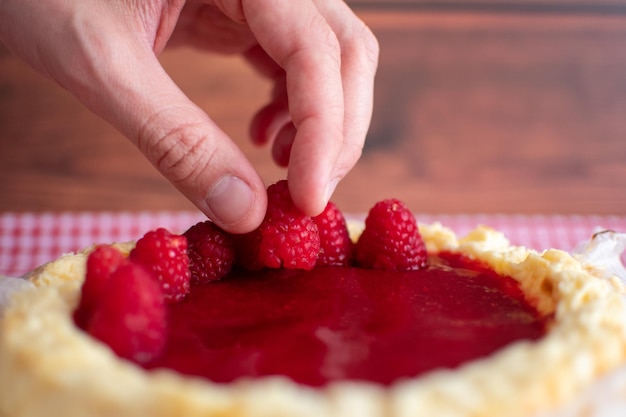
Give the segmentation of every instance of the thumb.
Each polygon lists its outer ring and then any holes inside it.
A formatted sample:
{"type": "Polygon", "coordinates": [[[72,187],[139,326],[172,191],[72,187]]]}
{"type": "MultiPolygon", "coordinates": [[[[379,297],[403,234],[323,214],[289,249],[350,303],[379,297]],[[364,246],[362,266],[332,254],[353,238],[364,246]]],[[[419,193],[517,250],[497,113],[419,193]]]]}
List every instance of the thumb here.
{"type": "Polygon", "coordinates": [[[265,186],[253,168],[237,146],[208,118],[204,112],[191,103],[175,89],[167,93],[162,91],[163,95],[173,95],[169,101],[156,100],[137,116],[142,120],[133,129],[133,134],[128,135],[141,151],[168,180],[213,221],[224,229],[233,232],[247,232],[257,227],[263,219],[267,205],[265,186]]]}
{"type": "Polygon", "coordinates": [[[135,52],[132,57],[115,56],[115,62],[125,62],[130,64],[123,65],[115,64],[97,77],[90,94],[83,97],[83,101],[97,113],[103,116],[129,138],[158,170],[180,191],[215,223],[230,232],[241,233],[251,231],[260,224],[266,211],[267,201],[265,186],[255,170],[237,146],[202,110],[190,101],[168,76],[151,50],[142,57],[135,52]]]}

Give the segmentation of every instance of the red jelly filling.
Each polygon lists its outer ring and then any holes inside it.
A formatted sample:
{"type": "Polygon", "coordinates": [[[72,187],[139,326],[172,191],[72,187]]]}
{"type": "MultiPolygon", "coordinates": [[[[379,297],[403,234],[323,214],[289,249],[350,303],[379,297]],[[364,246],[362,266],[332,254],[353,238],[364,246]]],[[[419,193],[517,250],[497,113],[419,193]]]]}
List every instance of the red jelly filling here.
{"type": "Polygon", "coordinates": [[[546,322],[526,300],[517,283],[456,255],[436,258],[424,271],[390,272],[340,267],[317,268],[311,271],[269,270],[252,273],[236,273],[217,283],[194,287],[186,300],[169,306],[170,336],[165,354],[147,368],[167,367],[189,375],[201,376],[216,382],[230,382],[240,377],[256,377],[270,375],[285,375],[300,383],[316,386],[339,380],[364,380],[387,384],[403,377],[413,377],[436,368],[453,368],[467,361],[485,356],[516,340],[540,338],[546,332],[546,322]]]}

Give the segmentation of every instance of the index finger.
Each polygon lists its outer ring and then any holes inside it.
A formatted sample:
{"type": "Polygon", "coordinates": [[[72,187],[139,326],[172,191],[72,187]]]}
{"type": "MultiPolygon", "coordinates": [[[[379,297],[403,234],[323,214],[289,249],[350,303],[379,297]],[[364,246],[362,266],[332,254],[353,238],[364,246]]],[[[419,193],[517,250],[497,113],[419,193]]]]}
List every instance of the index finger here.
{"type": "Polygon", "coordinates": [[[246,20],[261,46],[286,71],[286,84],[289,101],[289,109],[296,132],[289,160],[288,176],[291,195],[295,204],[307,214],[315,215],[323,210],[338,179],[330,178],[344,142],[344,97],[341,68],[341,49],[337,37],[313,2],[285,0],[243,0],[242,9],[246,20]]]}

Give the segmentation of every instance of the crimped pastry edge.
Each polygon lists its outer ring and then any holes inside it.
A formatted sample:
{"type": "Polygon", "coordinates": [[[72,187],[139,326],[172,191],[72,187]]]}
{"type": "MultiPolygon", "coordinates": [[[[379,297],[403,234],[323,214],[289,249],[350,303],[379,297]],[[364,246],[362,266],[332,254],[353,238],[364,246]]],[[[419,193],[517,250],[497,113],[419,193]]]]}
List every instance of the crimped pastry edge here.
{"type": "MultiPolygon", "coordinates": [[[[473,361],[455,370],[435,371],[418,378],[398,381],[387,389],[371,383],[345,382],[334,383],[323,389],[304,387],[282,377],[270,377],[219,385],[197,378],[185,377],[169,370],[148,372],[115,356],[109,349],[78,330],[72,323],[71,314],[79,295],[87,252],[65,255],[35,271],[29,278],[37,288],[15,293],[0,324],[0,412],[3,417],[38,417],[46,415],[142,417],[146,416],[311,417],[344,417],[473,416],[526,416],[550,410],[568,402],[600,376],[626,362],[626,310],[623,285],[617,280],[601,278],[564,251],[550,250],[540,253],[521,247],[513,247],[501,233],[486,227],[479,227],[461,239],[440,224],[419,225],[429,252],[451,251],[460,252],[489,264],[498,273],[511,276],[519,282],[532,303],[544,314],[554,314],[554,321],[548,334],[538,342],[518,341],[486,358],[473,361]]],[[[358,235],[361,224],[350,224],[354,236],[358,235]]],[[[122,244],[122,248],[128,251],[133,244],[122,244]]]]}

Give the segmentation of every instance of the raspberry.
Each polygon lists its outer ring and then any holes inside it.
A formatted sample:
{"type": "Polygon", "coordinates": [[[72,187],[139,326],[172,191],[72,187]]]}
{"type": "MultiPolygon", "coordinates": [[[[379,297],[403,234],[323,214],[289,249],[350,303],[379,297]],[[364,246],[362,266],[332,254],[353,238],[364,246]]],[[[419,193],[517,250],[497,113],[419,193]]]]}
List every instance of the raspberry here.
{"type": "Polygon", "coordinates": [[[388,199],[377,203],[369,212],[365,222],[365,228],[356,245],[356,261],[361,266],[374,269],[393,270],[412,270],[426,267],[427,257],[426,248],[418,229],[416,219],[404,203],[396,199],[388,199]]]}
{"type": "Polygon", "coordinates": [[[229,273],[232,267],[234,259],[234,246],[232,236],[227,233],[210,221],[205,221],[196,224],[189,228],[183,235],[187,238],[188,244],[187,252],[189,259],[189,267],[191,274],[191,284],[197,284],[208,283],[222,278],[229,273]]]}
{"type": "Polygon", "coordinates": [[[320,251],[316,265],[319,266],[348,266],[352,260],[354,245],[350,238],[345,219],[342,213],[334,203],[329,202],[323,212],[319,215],[312,218],[318,227],[320,239],[320,251]]]}
{"type": "Polygon", "coordinates": [[[258,269],[262,267],[310,270],[314,267],[320,250],[320,240],[317,226],[311,217],[304,214],[294,206],[289,193],[286,179],[268,186],[268,207],[266,215],[261,225],[255,231],[237,238],[237,248],[238,264],[247,269],[258,269]]]}
{"type": "Polygon", "coordinates": [[[163,295],[160,285],[143,266],[132,263],[127,263],[120,266],[112,273],[89,322],[86,329],[91,336],[106,344],[119,356],[141,364],[145,364],[158,356],[163,350],[166,339],[166,309],[163,295]]]}
{"type": "Polygon", "coordinates": [[[97,245],[90,253],[87,258],[86,265],[86,274],[84,282],[81,289],[81,296],[79,304],[74,314],[75,321],[79,327],[84,328],[97,304],[112,272],[117,269],[120,265],[127,261],[126,257],[117,248],[107,245],[97,245]]]}
{"type": "Polygon", "coordinates": [[[187,253],[187,238],[181,235],[176,235],[163,228],[158,229],[147,233],[137,241],[136,246],[129,255],[130,260],[144,266],[161,284],[166,301],[171,302],[181,301],[188,294],[190,286],[190,280],[189,259],[187,253]]]}

